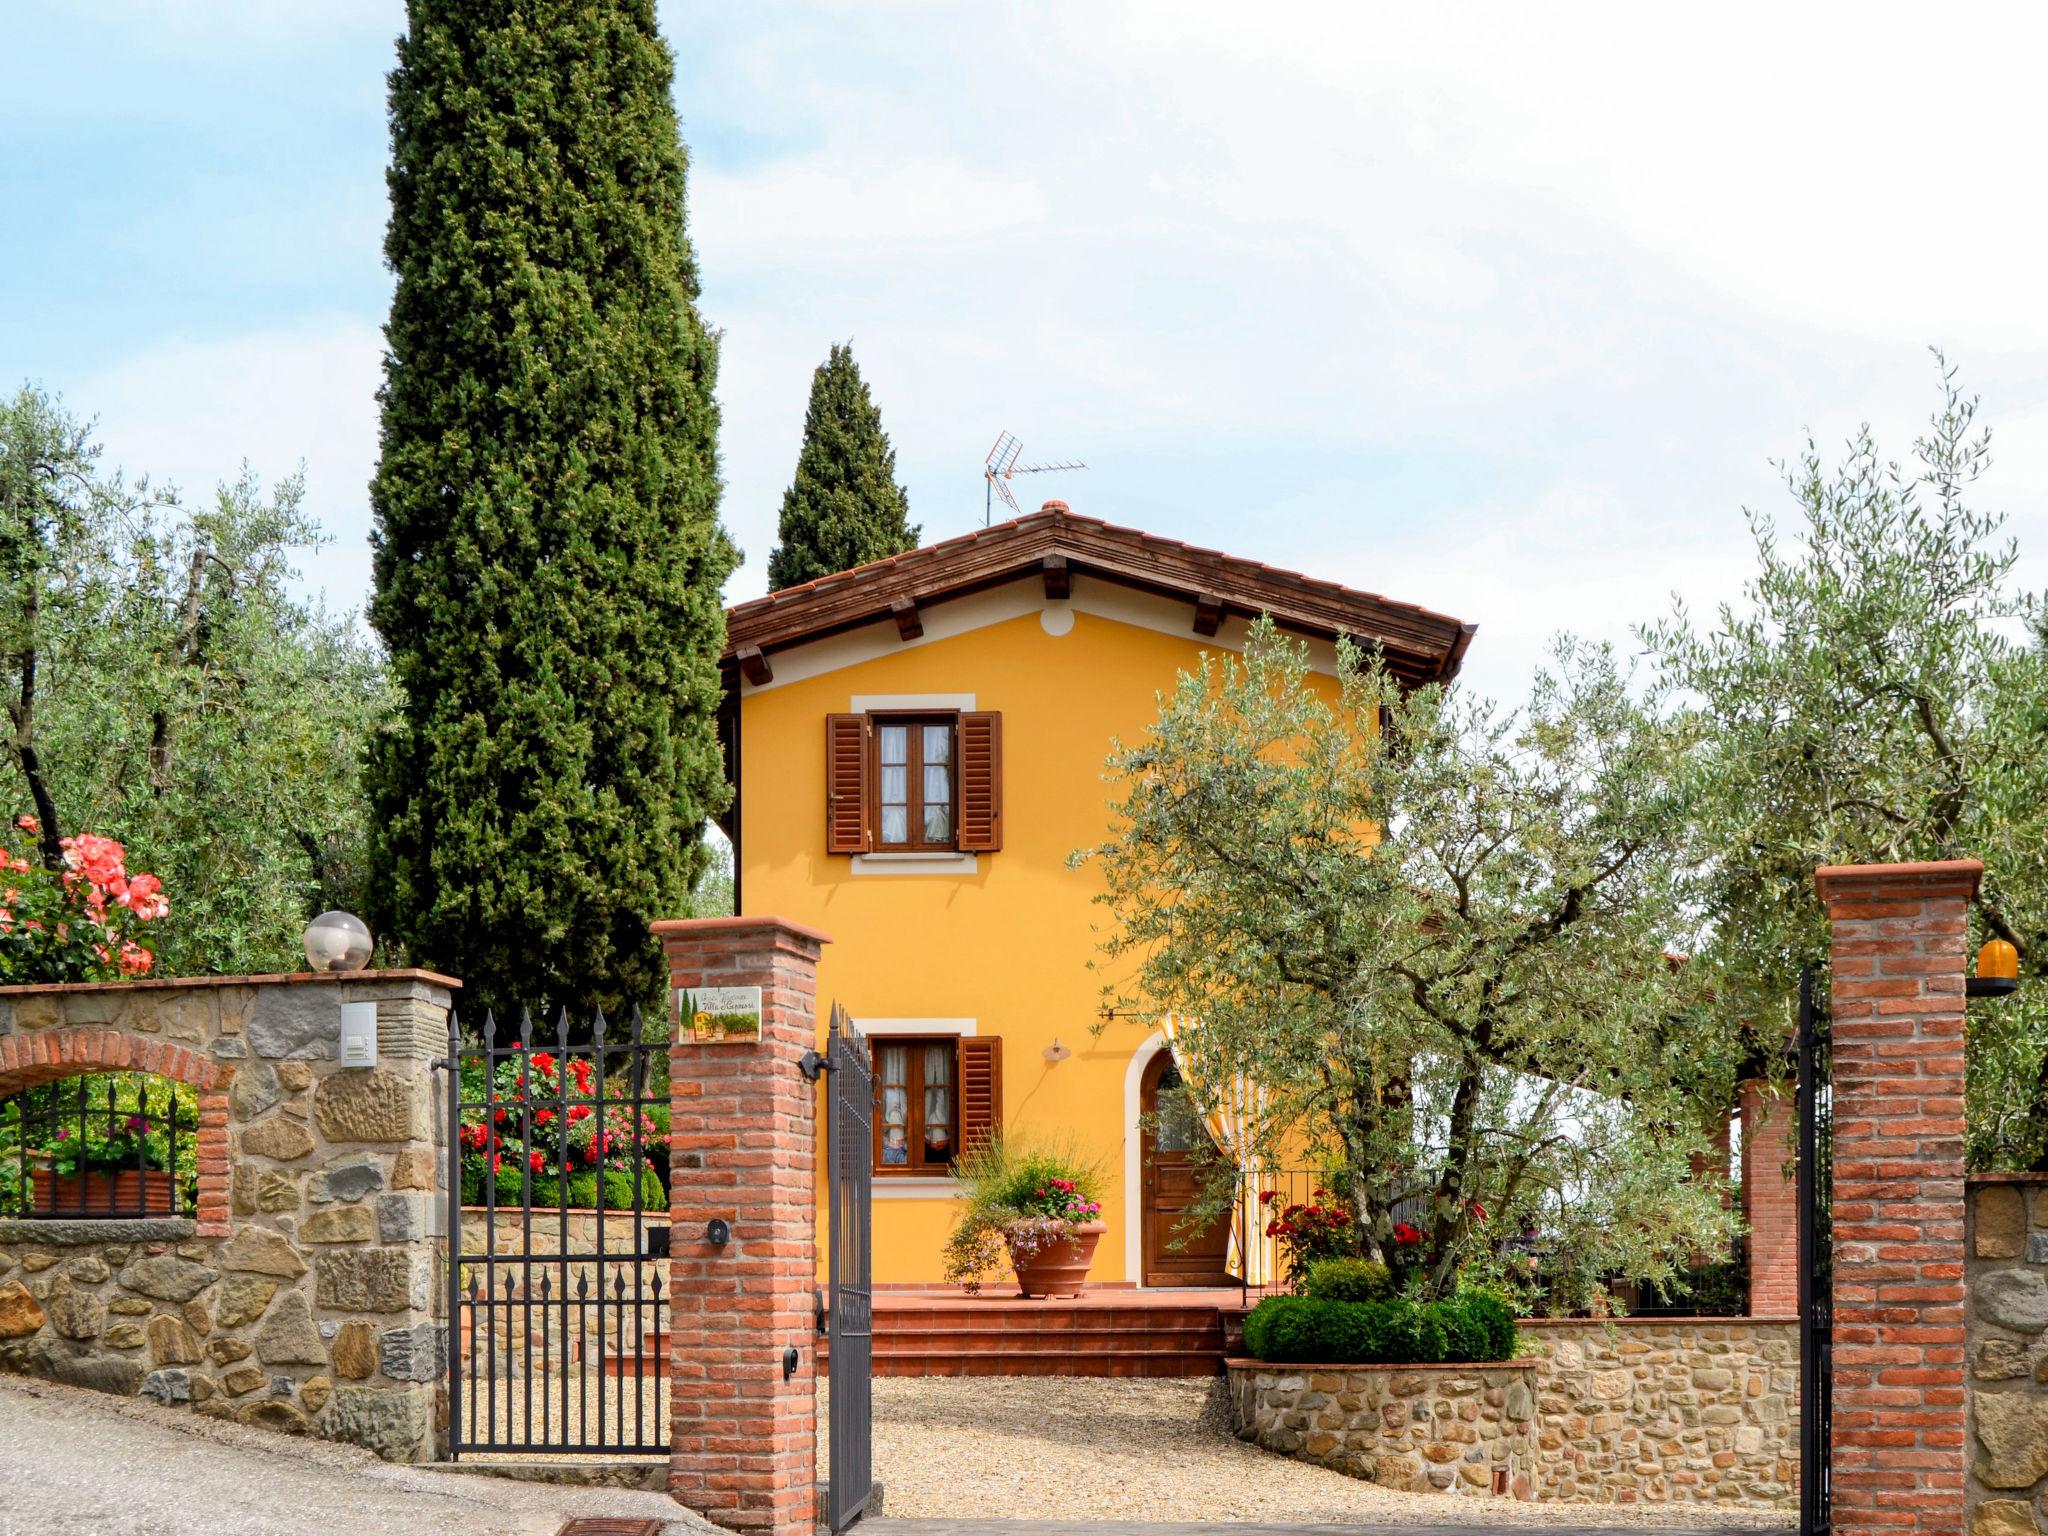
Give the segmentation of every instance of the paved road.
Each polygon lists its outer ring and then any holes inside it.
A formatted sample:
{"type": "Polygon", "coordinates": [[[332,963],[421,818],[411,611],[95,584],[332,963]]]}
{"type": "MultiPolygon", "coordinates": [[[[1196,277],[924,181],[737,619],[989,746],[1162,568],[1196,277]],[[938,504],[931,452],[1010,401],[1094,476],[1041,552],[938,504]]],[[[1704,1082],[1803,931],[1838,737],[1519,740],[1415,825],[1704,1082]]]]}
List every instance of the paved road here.
{"type": "MultiPolygon", "coordinates": [[[[1482,1525],[1419,1523],[1357,1525],[1313,1524],[1111,1522],[912,1519],[881,1518],[859,1522],[851,1536],[1409,1536],[1421,1530],[1432,1536],[1515,1536],[1516,1532],[1541,1533],[1545,1536],[1643,1536],[1644,1526],[1584,1525],[1482,1525]]],[[[1715,1536],[1787,1536],[1785,1527],[1715,1527],[1715,1536]]]]}
{"type": "Polygon", "coordinates": [[[187,1411],[0,1375],[0,1536],[302,1536],[338,1533],[350,1536],[552,1536],[573,1516],[639,1516],[662,1519],[670,1536],[712,1531],[661,1493],[560,1487],[391,1466],[352,1448],[209,1421],[187,1411]]]}

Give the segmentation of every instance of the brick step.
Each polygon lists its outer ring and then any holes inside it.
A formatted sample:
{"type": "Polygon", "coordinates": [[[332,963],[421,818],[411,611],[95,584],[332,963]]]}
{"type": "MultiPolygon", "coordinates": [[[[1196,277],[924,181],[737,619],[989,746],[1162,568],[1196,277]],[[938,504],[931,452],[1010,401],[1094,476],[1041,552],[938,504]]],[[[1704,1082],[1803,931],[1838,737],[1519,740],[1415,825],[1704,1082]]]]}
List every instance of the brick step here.
{"type": "Polygon", "coordinates": [[[1013,1333],[1070,1335],[1076,1333],[1186,1331],[1215,1330],[1220,1324],[1216,1309],[1119,1309],[1097,1308],[1060,1311],[960,1308],[937,1310],[902,1310],[876,1311],[876,1332],[974,1332],[997,1328],[1013,1333]]]}
{"type": "Polygon", "coordinates": [[[1025,1376],[1132,1377],[1156,1378],[1213,1376],[1221,1370],[1221,1353],[1208,1351],[1161,1353],[1104,1350],[1085,1353],[1024,1351],[996,1353],[919,1352],[876,1355],[872,1363],[873,1374],[886,1377],[969,1376],[1025,1376]]]}
{"type": "Polygon", "coordinates": [[[1066,1348],[1083,1349],[1161,1339],[1176,1340],[1190,1347],[1221,1347],[1224,1332],[1213,1318],[1205,1324],[1176,1327],[1108,1328],[1097,1327],[1050,1330],[1014,1329],[991,1323],[971,1328],[932,1329],[879,1326],[873,1333],[878,1345],[904,1341],[928,1343],[931,1348],[967,1348],[986,1343],[1013,1343],[1019,1347],[1046,1350],[1066,1348]]]}

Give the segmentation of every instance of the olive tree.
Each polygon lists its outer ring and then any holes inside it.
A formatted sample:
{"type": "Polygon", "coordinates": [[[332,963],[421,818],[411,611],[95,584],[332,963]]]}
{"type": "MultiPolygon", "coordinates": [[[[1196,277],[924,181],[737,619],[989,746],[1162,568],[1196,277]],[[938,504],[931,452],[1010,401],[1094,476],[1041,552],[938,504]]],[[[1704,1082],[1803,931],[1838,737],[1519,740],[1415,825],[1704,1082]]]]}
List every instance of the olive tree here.
{"type": "Polygon", "coordinates": [[[1719,976],[1721,1009],[1753,1030],[1760,1053],[1782,1050],[1800,968],[1826,959],[1825,914],[1813,891],[1813,870],[1820,864],[1977,857],[1987,868],[1974,913],[1977,930],[2015,943],[2028,984],[2016,999],[1973,1011],[1969,1040],[1970,1152],[1975,1165],[2029,1165],[2042,1157],[2048,1123],[2048,859],[2048,668],[2040,603],[2013,583],[2017,552],[2000,515],[1975,503],[1976,485],[1990,464],[1990,434],[1943,361],[1940,403],[1906,463],[1886,459],[1865,425],[1831,466],[1811,439],[1784,473],[1796,514],[1786,531],[1766,514],[1748,513],[1758,566],[1742,597],[1702,627],[1683,609],[1642,631],[1667,691],[1685,702],[1697,727],[1690,769],[1701,859],[1695,901],[1712,919],[1708,957],[1719,976]]]}
{"type": "Polygon", "coordinates": [[[1265,623],[1254,630],[1242,657],[1210,655],[1178,681],[1143,740],[1114,746],[1107,773],[1118,794],[1107,841],[1076,856],[1099,869],[1113,919],[1102,944],[1120,1009],[1185,1018],[1208,1077],[1248,1073],[1270,1101],[1253,1151],[1268,1163],[1306,1156],[1338,1172],[1369,1256],[1393,1260],[1397,1210],[1421,1229],[1423,1289],[1439,1294],[1472,1264],[1510,1276],[1544,1251],[1547,1277],[1620,1275],[1659,1282],[1733,1234],[1724,1179],[1713,1172],[1715,1123],[1733,1095],[1733,1044],[1701,1005],[1702,979],[1675,955],[1685,941],[1683,738],[1637,702],[1609,651],[1562,642],[1524,709],[1508,712],[1450,686],[1404,690],[1373,657],[1342,649],[1335,680],[1313,674],[1307,649],[1265,623]]]}

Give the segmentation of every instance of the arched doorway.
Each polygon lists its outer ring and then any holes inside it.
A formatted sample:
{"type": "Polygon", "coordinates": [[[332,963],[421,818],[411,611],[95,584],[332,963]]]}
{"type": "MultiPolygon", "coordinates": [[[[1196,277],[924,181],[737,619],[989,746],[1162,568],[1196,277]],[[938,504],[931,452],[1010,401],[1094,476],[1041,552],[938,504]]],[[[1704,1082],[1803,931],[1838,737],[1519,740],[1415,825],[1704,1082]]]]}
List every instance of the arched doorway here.
{"type": "Polygon", "coordinates": [[[1147,1064],[1141,1086],[1141,1169],[1142,1283],[1148,1286],[1224,1286],[1236,1283],[1225,1269],[1230,1224],[1226,1215],[1193,1232],[1186,1229],[1189,1212],[1199,1203],[1204,1170],[1212,1151],[1208,1133],[1192,1115],[1178,1109],[1181,1080],[1170,1051],[1161,1051],[1147,1064]]]}

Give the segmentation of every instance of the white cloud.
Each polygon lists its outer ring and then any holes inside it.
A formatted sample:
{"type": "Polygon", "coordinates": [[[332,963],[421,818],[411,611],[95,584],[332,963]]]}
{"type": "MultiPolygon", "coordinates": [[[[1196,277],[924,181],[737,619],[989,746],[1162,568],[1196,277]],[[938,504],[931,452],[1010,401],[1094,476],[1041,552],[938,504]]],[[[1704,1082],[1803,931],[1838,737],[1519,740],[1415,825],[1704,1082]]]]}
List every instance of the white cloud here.
{"type": "MultiPolygon", "coordinates": [[[[1999,430],[2000,470],[1987,487],[2048,575],[2048,298],[2032,269],[2048,219],[2028,190],[2042,123],[2032,76],[2048,14],[2003,8],[1792,10],[1743,2],[1711,19],[1635,6],[1407,8],[1305,3],[1253,12],[1214,0],[1017,8],[899,2],[664,9],[692,156],[691,227],[705,269],[705,317],[723,330],[725,516],[750,556],[730,595],[759,592],[812,370],[832,341],[853,337],[929,539],[964,532],[982,513],[981,458],[998,429],[1016,430],[1031,454],[1086,459],[1088,472],[1030,486],[1094,514],[1332,575],[1481,623],[1468,671],[1487,690],[1515,696],[1550,632],[1569,626],[1618,639],[1680,589],[1699,609],[1735,592],[1750,558],[1739,508],[1782,503],[1768,458],[1793,453],[1809,423],[1827,447],[1867,417],[1900,456],[1935,397],[1922,342],[1948,341],[1999,430]]],[[[63,384],[126,460],[206,487],[248,455],[266,475],[307,460],[312,501],[342,541],[316,575],[344,603],[362,600],[381,313],[272,324],[256,334],[151,339],[118,368],[63,384]]],[[[365,272],[375,252],[374,166],[350,204],[282,186],[228,235],[236,282],[275,270],[365,272]]],[[[98,0],[99,14],[173,54],[199,44],[265,58],[354,30],[396,31],[398,10],[328,7],[302,26],[271,0],[160,8],[98,0]]],[[[352,59],[351,89],[376,90],[374,72],[352,59]]],[[[137,238],[177,243],[175,216],[137,238]]]]}

